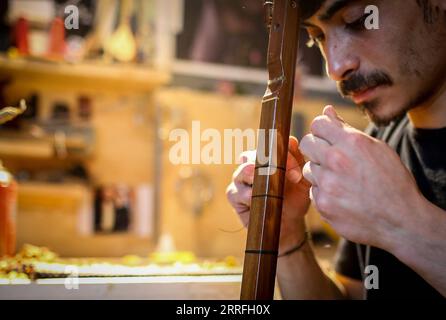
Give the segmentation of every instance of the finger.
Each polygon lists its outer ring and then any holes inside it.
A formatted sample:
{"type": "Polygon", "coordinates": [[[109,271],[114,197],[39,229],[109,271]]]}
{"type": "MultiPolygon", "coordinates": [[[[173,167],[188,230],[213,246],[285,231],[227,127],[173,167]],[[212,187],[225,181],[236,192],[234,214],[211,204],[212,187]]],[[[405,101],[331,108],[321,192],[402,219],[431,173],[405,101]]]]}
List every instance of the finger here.
{"type": "Polygon", "coordinates": [[[234,209],[237,213],[243,225],[247,227],[249,223],[250,209],[252,193],[252,187],[243,186],[241,189],[237,187],[233,181],[226,189],[226,195],[229,202],[234,209]]]}
{"type": "Polygon", "coordinates": [[[330,148],[330,144],[325,140],[318,137],[312,134],[307,134],[302,140],[300,144],[300,151],[308,157],[310,161],[320,164],[325,165],[328,152],[330,148]]]}
{"type": "Polygon", "coordinates": [[[238,200],[237,202],[249,208],[251,206],[252,194],[252,187],[244,186],[239,188],[238,187],[238,191],[236,199],[238,200]]]}
{"type": "Polygon", "coordinates": [[[303,169],[303,175],[312,185],[313,186],[319,186],[318,180],[319,182],[323,170],[321,166],[313,162],[309,161],[305,165],[303,169]]]}
{"type": "Polygon", "coordinates": [[[304,163],[304,156],[300,153],[298,145],[298,140],[294,137],[290,137],[289,144],[289,151],[287,157],[287,165],[286,178],[291,182],[296,184],[300,182],[302,178],[302,173],[301,169],[304,163]]]}
{"type": "Polygon", "coordinates": [[[226,191],[227,198],[233,207],[238,213],[248,210],[248,212],[251,204],[252,190],[252,187],[244,186],[238,187],[233,183],[229,185],[226,191]]]}
{"type": "Polygon", "coordinates": [[[242,211],[238,212],[239,217],[243,225],[243,226],[247,228],[249,225],[249,221],[250,211],[249,206],[242,211]]]}
{"type": "Polygon", "coordinates": [[[299,143],[296,137],[292,136],[289,137],[288,150],[289,152],[294,153],[297,151],[298,151],[298,145],[299,143]]]}
{"type": "Polygon", "coordinates": [[[309,161],[307,162],[306,162],[304,166],[302,172],[303,170],[303,175],[307,181],[309,181],[312,185],[316,185],[316,184],[312,175],[310,166],[311,162],[309,161]]]}
{"type": "Polygon", "coordinates": [[[310,162],[309,166],[310,168],[311,174],[316,186],[320,187],[321,178],[321,174],[322,176],[324,170],[322,166],[313,162],[310,162]]]}
{"type": "Polygon", "coordinates": [[[344,124],[340,121],[332,118],[326,115],[322,115],[317,117],[312,121],[311,126],[311,133],[316,136],[328,142],[332,145],[343,141],[345,137],[346,133],[344,129],[344,124]]]}
{"type": "Polygon", "coordinates": [[[309,191],[309,196],[310,200],[314,202],[315,200],[315,195],[318,191],[318,188],[315,184],[313,187],[312,185],[309,191]]]}
{"type": "Polygon", "coordinates": [[[296,137],[290,136],[289,143],[289,151],[291,154],[296,160],[299,166],[302,168],[305,162],[304,156],[303,155],[299,149],[299,142],[296,137]]]}
{"type": "Polygon", "coordinates": [[[287,161],[287,165],[286,178],[291,182],[296,184],[300,182],[302,178],[302,174],[301,167],[295,157],[289,151],[287,161]]]}
{"type": "Polygon", "coordinates": [[[320,191],[319,187],[315,186],[313,186],[310,190],[311,194],[310,195],[313,202],[316,208],[321,215],[320,215],[323,220],[327,222],[328,222],[324,214],[325,212],[322,211],[318,204],[319,204],[319,200],[318,202],[320,191]]]}
{"type": "Polygon", "coordinates": [[[331,105],[327,105],[324,109],[322,114],[327,116],[334,121],[339,121],[343,123],[345,123],[344,119],[338,114],[335,108],[331,105]]]}
{"type": "Polygon", "coordinates": [[[239,157],[239,161],[238,163],[242,164],[247,162],[254,163],[255,163],[256,155],[256,151],[254,150],[248,150],[250,151],[245,151],[241,153],[239,157]]]}
{"type": "Polygon", "coordinates": [[[233,176],[233,180],[234,182],[237,186],[242,185],[247,185],[251,186],[253,183],[254,178],[255,164],[250,162],[246,162],[238,167],[234,173],[233,176]]]}

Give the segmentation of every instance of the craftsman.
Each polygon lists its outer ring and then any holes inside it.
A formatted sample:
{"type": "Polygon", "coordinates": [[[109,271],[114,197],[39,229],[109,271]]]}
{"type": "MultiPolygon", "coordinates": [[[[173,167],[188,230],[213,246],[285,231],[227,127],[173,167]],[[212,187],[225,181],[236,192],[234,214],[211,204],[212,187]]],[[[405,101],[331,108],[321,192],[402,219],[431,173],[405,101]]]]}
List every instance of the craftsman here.
{"type": "MultiPolygon", "coordinates": [[[[372,123],[364,133],[346,124],[332,106],[325,107],[322,115],[315,118],[311,125],[311,132],[299,142],[294,138],[290,138],[277,270],[277,277],[282,296],[286,299],[309,299],[444,298],[446,294],[446,25],[446,0],[300,0],[300,7],[303,12],[303,25],[324,56],[328,75],[336,82],[340,93],[349,98],[364,111],[372,123]],[[304,218],[312,199],[321,216],[342,236],[333,275],[321,269],[309,244],[304,218]],[[363,9],[374,4],[379,10],[379,28],[369,30],[364,23],[368,16],[363,9]],[[379,284],[371,288],[365,284],[367,266],[374,266],[379,272],[379,284]]],[[[228,199],[246,226],[248,222],[254,171],[253,161],[246,153],[243,157],[244,163],[237,169],[227,191],[228,199]]]]}

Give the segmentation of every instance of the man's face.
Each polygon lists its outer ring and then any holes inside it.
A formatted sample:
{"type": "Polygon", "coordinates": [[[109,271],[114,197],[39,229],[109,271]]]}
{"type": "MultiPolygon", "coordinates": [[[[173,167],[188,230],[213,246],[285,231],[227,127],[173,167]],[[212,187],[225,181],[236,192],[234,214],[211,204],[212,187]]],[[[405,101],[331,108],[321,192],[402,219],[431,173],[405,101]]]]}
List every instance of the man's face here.
{"type": "Polygon", "coordinates": [[[431,11],[424,11],[418,0],[327,0],[315,14],[303,22],[310,36],[319,47],[326,61],[327,74],[337,82],[340,93],[350,98],[367,113],[376,124],[386,124],[414,108],[427,106],[446,82],[446,23],[444,5],[441,0],[429,2],[431,11]],[[379,10],[379,29],[366,30],[365,23],[365,8],[369,5],[375,5],[379,10]],[[426,12],[431,13],[425,17],[426,12]]]}

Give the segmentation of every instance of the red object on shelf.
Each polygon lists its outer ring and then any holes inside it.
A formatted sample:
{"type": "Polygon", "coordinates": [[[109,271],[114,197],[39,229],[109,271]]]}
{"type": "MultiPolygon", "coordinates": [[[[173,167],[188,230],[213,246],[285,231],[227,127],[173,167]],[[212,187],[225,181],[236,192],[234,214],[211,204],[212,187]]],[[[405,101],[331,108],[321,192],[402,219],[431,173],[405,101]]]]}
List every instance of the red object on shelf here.
{"type": "Polygon", "coordinates": [[[48,53],[49,57],[59,59],[63,58],[65,51],[66,47],[65,36],[65,29],[64,22],[61,17],[57,17],[52,21],[49,37],[49,44],[48,53]]]}
{"type": "Polygon", "coordinates": [[[14,39],[15,45],[20,55],[29,55],[29,27],[28,22],[24,17],[20,17],[16,22],[14,30],[14,39]]]}
{"type": "Polygon", "coordinates": [[[5,256],[14,256],[16,249],[16,216],[17,194],[17,184],[12,175],[4,168],[0,161],[0,257],[5,256]]]}

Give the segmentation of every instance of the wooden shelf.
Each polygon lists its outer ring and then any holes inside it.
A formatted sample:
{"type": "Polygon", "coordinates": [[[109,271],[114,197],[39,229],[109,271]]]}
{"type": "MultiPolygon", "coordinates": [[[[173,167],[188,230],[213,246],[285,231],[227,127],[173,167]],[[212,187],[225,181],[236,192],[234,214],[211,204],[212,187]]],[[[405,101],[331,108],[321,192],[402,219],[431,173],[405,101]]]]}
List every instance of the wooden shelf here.
{"type": "Polygon", "coordinates": [[[15,59],[10,59],[4,56],[0,56],[0,78],[10,77],[24,85],[35,84],[45,84],[94,89],[116,89],[128,91],[150,91],[169,82],[170,78],[169,73],[152,69],[140,65],[86,63],[72,64],[65,62],[56,62],[41,60],[31,60],[19,58],[15,59]]]}
{"type": "MultiPolygon", "coordinates": [[[[12,157],[42,159],[53,159],[57,158],[55,137],[53,133],[47,132],[44,136],[38,137],[33,137],[32,135],[22,132],[20,133],[3,130],[0,133],[0,157],[12,157]]],[[[83,158],[87,157],[92,153],[94,146],[94,136],[90,131],[70,133],[66,131],[60,131],[66,133],[64,147],[66,151],[66,157],[71,159],[76,158],[83,158]]]]}
{"type": "Polygon", "coordinates": [[[18,193],[19,212],[25,212],[40,207],[57,209],[65,205],[69,205],[75,207],[89,196],[91,192],[90,188],[88,186],[78,183],[55,183],[33,182],[19,182],[18,193]]]}
{"type": "Polygon", "coordinates": [[[21,140],[16,139],[14,140],[0,139],[0,154],[4,157],[24,157],[46,159],[54,157],[54,149],[53,145],[50,141],[46,140],[39,140],[35,139],[21,140]]]}

